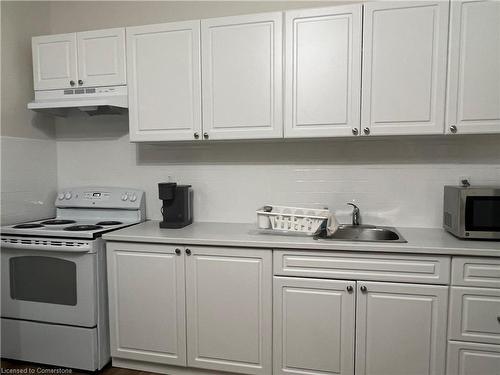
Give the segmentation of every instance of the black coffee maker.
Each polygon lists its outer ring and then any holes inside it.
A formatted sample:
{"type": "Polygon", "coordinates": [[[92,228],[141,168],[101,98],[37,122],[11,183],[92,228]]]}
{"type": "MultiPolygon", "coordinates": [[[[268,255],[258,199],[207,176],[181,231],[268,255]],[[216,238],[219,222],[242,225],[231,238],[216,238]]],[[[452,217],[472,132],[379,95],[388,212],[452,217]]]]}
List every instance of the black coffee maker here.
{"type": "Polygon", "coordinates": [[[190,185],[177,185],[177,183],[170,182],[166,183],[159,183],[159,198],[164,202],[161,209],[163,220],[160,224],[160,228],[182,228],[192,223],[193,217],[193,207],[192,203],[193,197],[193,192],[190,185]]]}

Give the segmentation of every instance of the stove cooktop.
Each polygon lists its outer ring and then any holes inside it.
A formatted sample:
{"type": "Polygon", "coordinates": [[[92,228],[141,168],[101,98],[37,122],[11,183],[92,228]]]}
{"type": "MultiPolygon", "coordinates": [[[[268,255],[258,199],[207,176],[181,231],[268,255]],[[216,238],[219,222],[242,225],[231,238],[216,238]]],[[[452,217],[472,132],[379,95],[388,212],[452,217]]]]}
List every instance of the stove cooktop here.
{"type": "Polygon", "coordinates": [[[49,237],[65,237],[88,238],[95,238],[106,232],[126,227],[138,223],[138,221],[129,222],[114,220],[79,220],[55,218],[1,227],[2,235],[38,236],[49,237]]]}

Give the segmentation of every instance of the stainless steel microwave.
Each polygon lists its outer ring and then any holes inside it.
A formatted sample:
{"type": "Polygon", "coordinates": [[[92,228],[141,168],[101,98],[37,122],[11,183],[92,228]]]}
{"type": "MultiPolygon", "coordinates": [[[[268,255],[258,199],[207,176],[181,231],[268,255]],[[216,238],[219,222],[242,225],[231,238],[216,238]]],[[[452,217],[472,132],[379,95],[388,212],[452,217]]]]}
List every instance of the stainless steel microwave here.
{"type": "Polygon", "coordinates": [[[476,187],[444,186],[444,201],[443,228],[460,238],[481,239],[500,239],[500,187],[476,187]]]}

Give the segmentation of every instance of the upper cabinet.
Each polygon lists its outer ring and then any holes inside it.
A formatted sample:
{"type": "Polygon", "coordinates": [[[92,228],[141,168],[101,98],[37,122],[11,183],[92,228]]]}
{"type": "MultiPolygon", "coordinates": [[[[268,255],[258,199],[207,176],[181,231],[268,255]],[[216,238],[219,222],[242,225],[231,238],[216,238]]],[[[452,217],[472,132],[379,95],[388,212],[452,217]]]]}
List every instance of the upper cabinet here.
{"type": "Polygon", "coordinates": [[[130,137],[131,141],[167,141],[200,139],[201,127],[201,82],[200,59],[200,21],[187,21],[180,22],[127,28],[127,46],[129,102],[129,115],[130,137]]]}
{"type": "Polygon", "coordinates": [[[500,3],[496,1],[452,1],[451,5],[450,26],[450,39],[448,77],[448,93],[446,133],[500,133],[500,3]]]}
{"type": "Polygon", "coordinates": [[[77,62],[76,33],[64,34],[33,37],[32,42],[33,69],[34,81],[34,90],[44,90],[70,88],[75,86],[78,79],[77,62]]]}
{"type": "Polygon", "coordinates": [[[282,13],[257,14],[201,20],[202,57],[203,137],[210,139],[240,139],[281,138],[283,134],[282,113],[282,13]]]}
{"type": "Polygon", "coordinates": [[[32,41],[34,84],[35,90],[44,90],[102,86],[121,85],[126,84],[125,59],[125,32],[123,28],[114,29],[34,37],[32,41]]]}
{"type": "Polygon", "coordinates": [[[362,96],[362,107],[361,122],[364,134],[382,135],[405,134],[442,134],[444,125],[446,70],[449,2],[442,1],[424,2],[371,2],[364,5],[362,96]]]}
{"type": "Polygon", "coordinates": [[[117,28],[114,29],[90,31],[77,33],[78,73],[78,84],[82,86],[103,86],[122,85],[126,83],[125,44],[125,28],[117,28]]]}
{"type": "Polygon", "coordinates": [[[347,6],[291,11],[285,13],[285,137],[323,137],[355,135],[359,133],[360,119],[362,14],[361,4],[347,6]]]}

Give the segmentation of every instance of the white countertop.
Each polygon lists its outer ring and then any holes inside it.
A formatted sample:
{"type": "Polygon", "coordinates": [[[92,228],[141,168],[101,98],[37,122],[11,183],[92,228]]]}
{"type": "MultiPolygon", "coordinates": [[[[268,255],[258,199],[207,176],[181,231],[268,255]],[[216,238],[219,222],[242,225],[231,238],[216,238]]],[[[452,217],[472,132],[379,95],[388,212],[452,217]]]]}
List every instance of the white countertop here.
{"type": "Polygon", "coordinates": [[[344,241],[315,240],[311,237],[291,236],[262,233],[257,230],[255,224],[218,223],[210,222],[197,222],[180,229],[165,229],[159,228],[159,221],[146,221],[146,222],[119,230],[104,234],[103,238],[109,241],[141,242],[186,245],[227,246],[279,249],[297,249],[320,250],[414,253],[477,256],[491,256],[500,257],[500,241],[492,241],[461,240],[438,228],[397,228],[408,243],[383,243],[344,241]]]}

